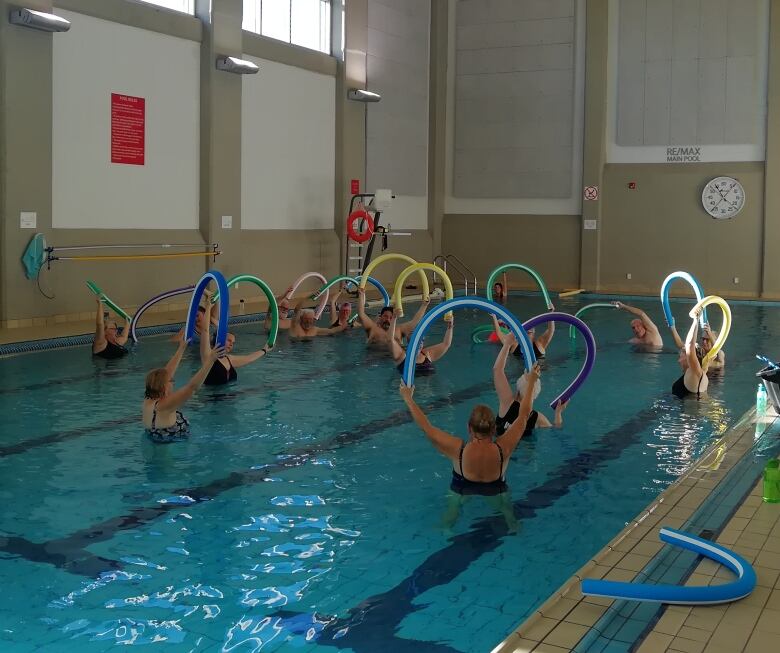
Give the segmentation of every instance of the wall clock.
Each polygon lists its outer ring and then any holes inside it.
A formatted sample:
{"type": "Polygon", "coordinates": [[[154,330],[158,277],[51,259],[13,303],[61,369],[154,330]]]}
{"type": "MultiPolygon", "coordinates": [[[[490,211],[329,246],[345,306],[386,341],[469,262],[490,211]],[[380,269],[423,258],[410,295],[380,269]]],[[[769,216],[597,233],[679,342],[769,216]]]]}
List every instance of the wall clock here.
{"type": "Polygon", "coordinates": [[[702,205],[706,212],[715,219],[728,219],[737,215],[743,208],[745,201],[744,189],[738,180],[730,177],[722,176],[713,179],[706,184],[702,192],[702,205]]]}

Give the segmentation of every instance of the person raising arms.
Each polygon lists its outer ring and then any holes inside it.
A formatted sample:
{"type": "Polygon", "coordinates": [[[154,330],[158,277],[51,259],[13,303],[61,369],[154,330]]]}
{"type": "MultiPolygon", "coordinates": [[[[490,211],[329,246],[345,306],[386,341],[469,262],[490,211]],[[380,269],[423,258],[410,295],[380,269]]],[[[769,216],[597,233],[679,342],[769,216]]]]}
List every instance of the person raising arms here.
{"type": "MultiPolygon", "coordinates": [[[[367,344],[379,344],[386,345],[388,341],[388,333],[394,312],[392,307],[386,306],[382,308],[376,321],[369,317],[365,310],[365,288],[358,287],[358,315],[367,336],[367,344]]],[[[404,338],[408,338],[411,333],[425,314],[431,299],[424,299],[412,319],[396,327],[395,338],[400,342],[404,338]]]]}
{"type": "Polygon", "coordinates": [[[208,358],[188,383],[178,390],[174,390],[174,376],[188,343],[183,339],[178,345],[176,352],[164,367],[152,370],[146,375],[144,400],[142,406],[142,421],[151,440],[157,443],[168,443],[186,439],[190,434],[189,422],[179,410],[194,394],[201,386],[213,364],[220,356],[224,355],[224,348],[219,347],[212,350],[208,358]]]}
{"type": "Polygon", "coordinates": [[[641,345],[653,348],[659,348],[663,346],[663,341],[660,333],[657,327],[644,311],[635,307],[630,306],[618,301],[613,304],[619,309],[624,310],[637,317],[631,320],[630,324],[635,337],[628,341],[632,344],[641,345]]]}
{"type": "MultiPolygon", "coordinates": [[[[510,332],[504,342],[493,367],[493,376],[494,386],[499,402],[499,406],[495,421],[496,425],[496,437],[500,438],[518,417],[524,396],[529,392],[529,373],[525,373],[518,378],[515,392],[511,387],[505,372],[506,362],[511,349],[517,344],[514,335],[510,332]]],[[[556,406],[553,423],[540,412],[533,410],[528,415],[524,436],[528,436],[532,434],[535,427],[546,428],[554,426],[559,429],[563,423],[562,414],[568,403],[560,402],[556,406]]],[[[538,380],[534,385],[532,401],[536,399],[541,389],[541,384],[538,380]]]]}
{"type": "Polygon", "coordinates": [[[92,347],[92,355],[109,360],[121,358],[128,354],[128,350],[124,346],[128,340],[130,329],[130,320],[126,319],[124,328],[122,334],[118,334],[118,326],[116,322],[112,320],[106,323],[102,302],[100,297],[96,297],[97,306],[95,336],[92,347]]]}

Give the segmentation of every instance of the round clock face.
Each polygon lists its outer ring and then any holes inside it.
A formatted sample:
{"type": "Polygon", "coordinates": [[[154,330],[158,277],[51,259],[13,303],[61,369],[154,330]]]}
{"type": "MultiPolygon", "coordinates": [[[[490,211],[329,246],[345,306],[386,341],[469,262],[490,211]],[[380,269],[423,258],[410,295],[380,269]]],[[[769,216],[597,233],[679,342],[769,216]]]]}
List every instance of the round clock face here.
{"type": "Polygon", "coordinates": [[[745,204],[745,195],[743,187],[736,179],[729,177],[717,177],[706,184],[702,193],[702,205],[709,215],[717,219],[729,219],[738,214],[745,204]]]}

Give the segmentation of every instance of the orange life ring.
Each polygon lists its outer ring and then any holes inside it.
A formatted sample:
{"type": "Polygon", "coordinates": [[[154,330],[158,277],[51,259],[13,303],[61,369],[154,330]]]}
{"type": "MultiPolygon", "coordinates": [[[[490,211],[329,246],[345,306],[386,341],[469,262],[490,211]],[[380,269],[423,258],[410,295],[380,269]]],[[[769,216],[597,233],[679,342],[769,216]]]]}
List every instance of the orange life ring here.
{"type": "Polygon", "coordinates": [[[369,240],[372,236],[374,232],[374,223],[372,218],[366,210],[362,209],[358,209],[350,214],[348,220],[347,229],[349,238],[358,243],[363,243],[369,240]],[[362,233],[357,232],[355,228],[355,221],[360,219],[367,221],[367,230],[362,233]]]}

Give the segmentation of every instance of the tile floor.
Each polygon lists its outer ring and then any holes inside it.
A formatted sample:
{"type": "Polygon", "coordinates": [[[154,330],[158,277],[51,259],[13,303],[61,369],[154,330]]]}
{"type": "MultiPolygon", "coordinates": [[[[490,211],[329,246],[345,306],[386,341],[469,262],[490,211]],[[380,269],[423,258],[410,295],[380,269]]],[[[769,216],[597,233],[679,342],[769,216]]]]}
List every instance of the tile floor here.
{"type": "MultiPolygon", "coordinates": [[[[645,574],[638,574],[665,546],[656,536],[660,526],[681,527],[703,503],[719,482],[753,446],[756,430],[754,423],[743,423],[724,436],[718,446],[713,446],[690,471],[669,488],[603,550],[582,568],[507,639],[494,649],[493,653],[563,653],[569,651],[634,651],[641,653],[761,653],[780,649],[780,505],[762,502],[762,480],[758,482],[727,523],[716,541],[734,550],[754,565],[758,578],[757,587],[749,597],[730,605],[693,607],[665,606],[657,622],[647,634],[623,637],[609,626],[632,628],[636,634],[644,630],[644,623],[627,618],[608,625],[602,633],[594,629],[614,602],[609,599],[581,595],[580,584],[582,578],[603,578],[622,581],[641,580],[645,574]],[[590,647],[586,636],[601,635],[602,641],[590,647]],[[615,635],[615,641],[604,643],[603,638],[615,635]]],[[[705,558],[698,565],[686,584],[720,584],[734,578],[731,571],[705,558]]],[[[776,419],[773,414],[763,419],[766,426],[776,419]]]]}

